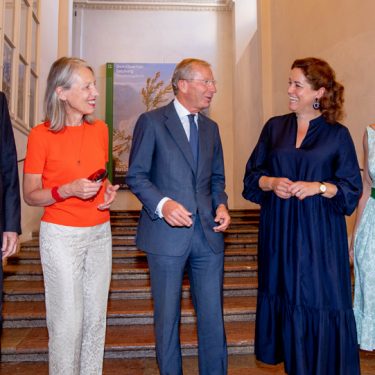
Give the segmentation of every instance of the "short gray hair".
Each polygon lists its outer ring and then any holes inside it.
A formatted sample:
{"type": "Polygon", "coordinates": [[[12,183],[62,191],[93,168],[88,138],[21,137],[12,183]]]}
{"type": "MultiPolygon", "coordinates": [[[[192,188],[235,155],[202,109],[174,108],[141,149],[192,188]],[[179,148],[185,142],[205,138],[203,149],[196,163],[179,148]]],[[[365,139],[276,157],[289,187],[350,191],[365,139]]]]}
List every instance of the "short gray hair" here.
{"type": "Polygon", "coordinates": [[[187,58],[178,63],[176,67],[175,68],[172,78],[172,85],[174,94],[177,95],[178,91],[178,81],[182,79],[186,79],[193,78],[191,75],[194,70],[194,66],[198,65],[199,66],[203,66],[211,69],[211,65],[207,62],[206,61],[194,58],[187,58]]]}
{"type": "MultiPolygon", "coordinates": [[[[44,100],[45,121],[49,121],[51,126],[48,128],[52,131],[57,132],[64,128],[66,120],[66,113],[64,103],[59,98],[56,92],[57,87],[61,87],[64,89],[69,89],[73,82],[74,74],[81,68],[87,68],[93,72],[93,70],[87,63],[87,62],[81,59],[73,57],[61,57],[52,64],[47,80],[47,85],[44,100]]],[[[83,118],[86,122],[92,123],[92,117],[88,115],[84,115],[83,118]]]]}

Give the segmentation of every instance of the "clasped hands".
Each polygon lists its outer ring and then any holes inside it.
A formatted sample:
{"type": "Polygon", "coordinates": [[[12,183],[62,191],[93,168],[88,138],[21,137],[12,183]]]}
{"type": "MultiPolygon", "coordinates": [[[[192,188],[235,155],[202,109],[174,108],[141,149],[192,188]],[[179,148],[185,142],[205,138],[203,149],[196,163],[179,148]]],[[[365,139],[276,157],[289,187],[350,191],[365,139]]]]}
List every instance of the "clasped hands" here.
{"type": "Polygon", "coordinates": [[[69,184],[64,185],[59,188],[61,195],[65,198],[73,196],[86,200],[93,198],[99,191],[103,184],[105,188],[104,197],[104,202],[98,205],[98,210],[104,210],[109,208],[111,204],[114,200],[116,196],[119,185],[111,185],[107,179],[105,182],[93,182],[85,178],[81,178],[73,181],[69,184]]]}
{"type": "Polygon", "coordinates": [[[302,200],[307,197],[319,194],[320,192],[319,188],[320,184],[319,182],[314,182],[298,181],[294,182],[286,178],[274,178],[271,185],[274,192],[278,197],[284,199],[288,199],[294,196],[300,200],[302,200]]]}
{"type": "MultiPolygon", "coordinates": [[[[184,226],[189,227],[193,225],[192,217],[192,213],[186,209],[183,205],[173,200],[167,200],[164,204],[162,210],[163,217],[166,222],[170,225],[174,227],[182,227],[184,226]]],[[[211,228],[216,232],[222,232],[226,230],[230,223],[230,216],[226,207],[224,204],[220,204],[216,210],[216,215],[214,221],[219,224],[211,228]]]]}

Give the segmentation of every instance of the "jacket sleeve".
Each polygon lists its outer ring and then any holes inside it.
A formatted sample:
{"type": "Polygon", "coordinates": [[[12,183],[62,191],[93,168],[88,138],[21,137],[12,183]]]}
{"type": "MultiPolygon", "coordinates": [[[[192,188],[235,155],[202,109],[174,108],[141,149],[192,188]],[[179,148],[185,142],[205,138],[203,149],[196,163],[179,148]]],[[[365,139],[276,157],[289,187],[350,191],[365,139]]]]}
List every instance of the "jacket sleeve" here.
{"type": "Polygon", "coordinates": [[[245,175],[243,180],[244,184],[244,189],[242,194],[244,198],[260,205],[266,192],[262,191],[259,186],[259,179],[263,176],[270,176],[269,172],[267,168],[267,164],[269,152],[269,126],[266,124],[263,129],[257,144],[254,149],[246,165],[245,175]]]}
{"type": "Polygon", "coordinates": [[[337,212],[346,215],[352,214],[358,203],[362,190],[362,181],[354,144],[347,128],[343,127],[338,142],[339,145],[337,157],[335,161],[335,172],[333,178],[325,182],[329,182],[336,185],[338,189],[337,194],[332,198],[328,200],[333,206],[337,212]]]}
{"type": "Polygon", "coordinates": [[[130,189],[137,197],[140,200],[151,219],[155,220],[160,217],[155,213],[157,205],[164,196],[152,182],[151,179],[152,160],[155,147],[155,131],[147,114],[142,114],[137,121],[134,131],[132,145],[129,158],[129,169],[126,176],[126,182],[130,189]]]}
{"type": "Polygon", "coordinates": [[[0,93],[0,109],[1,113],[0,136],[1,147],[0,152],[2,194],[2,230],[7,231],[21,233],[20,220],[20,195],[18,171],[17,158],[17,154],[12,126],[7,103],[4,93],[0,93]]]}
{"type": "Polygon", "coordinates": [[[222,145],[217,124],[215,124],[215,141],[213,162],[211,180],[211,189],[214,211],[221,204],[227,206],[227,202],[228,198],[225,192],[225,178],[224,163],[222,145]]]}

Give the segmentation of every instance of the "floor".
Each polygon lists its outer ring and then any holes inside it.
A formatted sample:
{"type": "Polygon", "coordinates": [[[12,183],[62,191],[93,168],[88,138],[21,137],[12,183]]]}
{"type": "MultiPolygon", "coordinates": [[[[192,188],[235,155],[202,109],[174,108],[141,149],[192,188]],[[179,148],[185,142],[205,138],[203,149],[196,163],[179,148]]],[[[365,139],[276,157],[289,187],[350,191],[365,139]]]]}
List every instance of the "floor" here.
{"type": "MultiPolygon", "coordinates": [[[[150,358],[146,359],[120,360],[110,359],[105,360],[103,375],[157,375],[159,374],[155,360],[150,358]]],[[[254,355],[238,355],[229,357],[229,368],[228,375],[285,375],[282,365],[276,366],[270,366],[264,365],[256,361],[254,355]]],[[[48,375],[48,369],[46,363],[0,363],[0,375],[48,375]]],[[[375,352],[362,352],[360,353],[361,361],[361,375],[375,375],[375,352]]],[[[197,359],[194,357],[184,357],[184,375],[198,375],[197,366],[197,359]]]]}

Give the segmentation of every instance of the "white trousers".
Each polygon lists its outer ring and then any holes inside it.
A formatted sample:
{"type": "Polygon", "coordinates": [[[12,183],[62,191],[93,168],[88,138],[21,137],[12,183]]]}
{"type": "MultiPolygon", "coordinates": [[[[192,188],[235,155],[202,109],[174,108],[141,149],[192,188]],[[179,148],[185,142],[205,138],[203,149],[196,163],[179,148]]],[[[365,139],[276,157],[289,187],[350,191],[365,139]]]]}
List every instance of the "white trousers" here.
{"type": "Polygon", "coordinates": [[[106,324],[106,312],[112,264],[112,244],[110,222],[90,227],[73,227],[41,222],[40,233],[40,245],[41,259],[44,277],[47,325],[49,336],[49,375],[101,375],[102,371],[106,324]]]}

